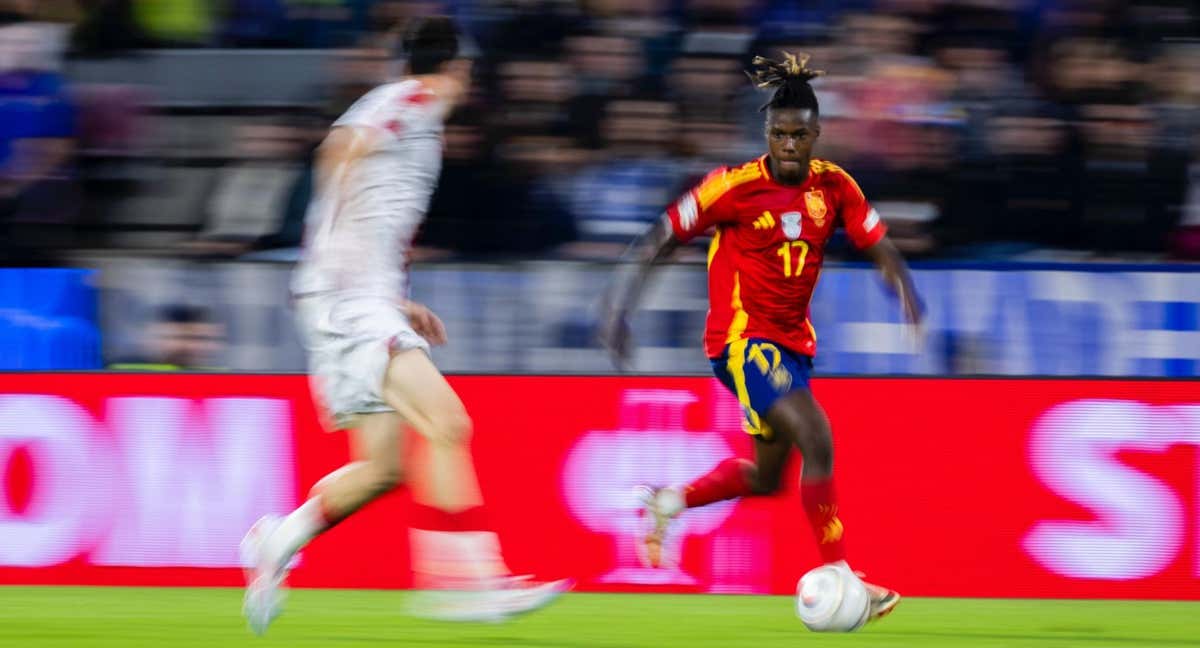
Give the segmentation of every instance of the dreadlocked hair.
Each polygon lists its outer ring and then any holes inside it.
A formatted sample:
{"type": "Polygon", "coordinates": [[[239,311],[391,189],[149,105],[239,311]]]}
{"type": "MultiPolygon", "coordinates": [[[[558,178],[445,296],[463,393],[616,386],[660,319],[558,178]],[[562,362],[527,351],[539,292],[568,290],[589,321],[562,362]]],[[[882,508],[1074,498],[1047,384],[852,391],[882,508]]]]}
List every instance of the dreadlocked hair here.
{"type": "Polygon", "coordinates": [[[771,100],[760,108],[760,112],[772,108],[787,108],[810,109],[816,114],[820,113],[815,93],[809,82],[814,78],[825,75],[824,71],[811,69],[806,65],[811,57],[807,54],[797,55],[782,51],[784,58],[780,61],[757,56],[753,60],[753,69],[746,72],[756,87],[762,89],[775,89],[771,100]]]}

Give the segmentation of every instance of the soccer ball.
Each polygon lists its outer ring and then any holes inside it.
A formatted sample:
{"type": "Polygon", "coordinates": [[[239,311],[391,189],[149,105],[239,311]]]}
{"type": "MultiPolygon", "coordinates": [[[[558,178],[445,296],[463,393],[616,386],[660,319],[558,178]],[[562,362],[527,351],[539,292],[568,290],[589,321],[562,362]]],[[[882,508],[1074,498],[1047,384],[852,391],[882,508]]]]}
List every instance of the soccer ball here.
{"type": "Polygon", "coordinates": [[[809,630],[817,632],[852,632],[862,627],[868,619],[870,610],[870,597],[863,582],[846,566],[829,564],[811,570],[802,577],[797,585],[796,606],[797,615],[809,630]]]}

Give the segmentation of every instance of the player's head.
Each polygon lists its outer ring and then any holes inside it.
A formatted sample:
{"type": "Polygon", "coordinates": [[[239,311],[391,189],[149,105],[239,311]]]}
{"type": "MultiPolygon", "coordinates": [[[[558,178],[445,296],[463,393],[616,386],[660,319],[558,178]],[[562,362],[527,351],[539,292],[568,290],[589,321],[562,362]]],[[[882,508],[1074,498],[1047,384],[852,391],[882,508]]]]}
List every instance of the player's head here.
{"type": "Polygon", "coordinates": [[[412,19],[407,25],[400,42],[400,55],[407,61],[407,73],[414,75],[441,74],[451,76],[466,84],[470,77],[470,60],[461,55],[459,30],[453,20],[446,16],[427,16],[412,19]]]}
{"type": "Polygon", "coordinates": [[[784,58],[779,61],[755,56],[752,71],[747,72],[757,87],[774,90],[771,100],[760,109],[766,112],[765,131],[773,176],[782,183],[799,183],[806,178],[813,147],[820,132],[818,100],[809,81],[824,73],[807,68],[808,55],[797,56],[784,51],[784,58]]]}

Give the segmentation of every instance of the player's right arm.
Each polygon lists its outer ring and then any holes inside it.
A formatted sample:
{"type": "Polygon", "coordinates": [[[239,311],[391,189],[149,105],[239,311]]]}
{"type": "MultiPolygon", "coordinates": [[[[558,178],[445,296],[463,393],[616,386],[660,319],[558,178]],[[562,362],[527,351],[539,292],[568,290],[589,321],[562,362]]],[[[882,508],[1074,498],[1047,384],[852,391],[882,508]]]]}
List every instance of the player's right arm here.
{"type": "Polygon", "coordinates": [[[380,134],[373,129],[362,126],[336,126],[329,133],[318,148],[316,159],[316,178],[318,192],[332,192],[332,196],[343,196],[342,186],[349,174],[350,169],[369,153],[375,146],[380,134]]]}
{"type": "Polygon", "coordinates": [[[601,342],[609,351],[616,366],[621,369],[626,368],[632,349],[632,343],[628,320],[630,314],[636,310],[645,289],[659,264],[669,258],[679,246],[725,220],[728,212],[722,199],[728,187],[726,180],[728,169],[722,168],[711,173],[696,187],[687,192],[664,212],[661,218],[631,246],[625,258],[637,264],[632,272],[623,272],[605,295],[599,336],[601,342]]]}

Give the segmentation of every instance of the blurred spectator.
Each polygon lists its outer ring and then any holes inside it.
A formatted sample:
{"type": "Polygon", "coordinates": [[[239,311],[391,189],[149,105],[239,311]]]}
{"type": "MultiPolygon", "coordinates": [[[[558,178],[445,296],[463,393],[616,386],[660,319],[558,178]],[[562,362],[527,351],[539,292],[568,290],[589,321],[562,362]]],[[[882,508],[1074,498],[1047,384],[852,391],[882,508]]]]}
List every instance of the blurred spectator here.
{"type": "MultiPolygon", "coordinates": [[[[582,233],[571,254],[611,255],[689,181],[720,164],[733,164],[763,153],[761,97],[741,74],[753,54],[777,55],[779,50],[807,52],[829,76],[816,81],[824,129],[815,154],[844,166],[859,179],[908,253],[985,253],[974,244],[1003,242],[1008,252],[1043,246],[1101,250],[1106,254],[1164,254],[1171,229],[1174,253],[1193,257],[1196,137],[1200,100],[1200,12],[1187,0],[856,0],[795,3],[782,0],[478,0],[450,3],[429,0],[0,0],[0,26],[23,27],[34,20],[77,21],[71,49],[79,57],[108,56],[149,46],[332,47],[331,71],[317,70],[309,104],[326,103],[338,115],[365,91],[397,71],[389,61],[396,26],[413,16],[451,10],[481,46],[480,83],[471,100],[480,114],[449,126],[442,184],[425,233],[426,246],[466,254],[545,254],[582,233]]],[[[86,150],[82,165],[93,223],[104,227],[106,197],[127,191],[135,167],[143,194],[157,188],[178,196],[182,191],[153,178],[211,173],[210,167],[170,171],[147,166],[141,115],[151,96],[105,81],[65,90],[47,81],[57,74],[56,64],[38,72],[4,73],[0,158],[34,165],[33,174],[69,178],[72,142],[86,150]]],[[[288,244],[295,237],[292,203],[307,187],[297,142],[287,160],[243,159],[221,171],[213,196],[201,195],[209,217],[200,239],[234,250],[288,244]],[[280,227],[273,236],[260,236],[269,221],[280,227]]],[[[16,38],[28,58],[46,58],[62,41],[53,29],[16,38]]],[[[23,185],[16,200],[13,178],[0,174],[2,220],[28,203],[35,185],[23,185]]],[[[110,63],[133,79],[172,73],[169,69],[130,57],[110,63]]],[[[163,110],[222,113],[221,103],[182,106],[167,96],[163,110]]],[[[243,144],[281,146],[287,138],[258,131],[243,144]]],[[[193,151],[167,150],[165,159],[196,158],[193,151]]],[[[170,224],[178,233],[191,227],[186,219],[170,224]]],[[[14,49],[0,44],[0,59],[9,60],[14,49]]]]}
{"type": "Polygon", "coordinates": [[[1079,240],[1084,246],[1105,253],[1120,251],[1152,252],[1165,250],[1168,233],[1173,223],[1167,222],[1162,203],[1164,178],[1152,174],[1153,138],[1152,114],[1145,106],[1133,104],[1092,104],[1083,107],[1081,130],[1086,161],[1082,181],[1085,190],[1082,201],[1082,235],[1079,240]]]}
{"type": "Polygon", "coordinates": [[[267,123],[251,122],[238,126],[234,159],[219,170],[206,211],[206,223],[198,239],[184,243],[183,249],[192,253],[221,256],[234,256],[256,249],[299,247],[302,238],[304,213],[311,193],[312,154],[323,131],[312,127],[305,118],[281,119],[271,118],[267,123]]]}
{"type": "Polygon", "coordinates": [[[135,20],[133,0],[77,0],[82,14],[72,35],[72,54],[84,58],[104,57],[123,53],[135,49],[147,46],[151,43],[142,30],[142,26],[135,20]]]}
{"type": "Polygon", "coordinates": [[[576,93],[576,86],[569,67],[566,63],[552,59],[516,59],[501,63],[497,69],[498,97],[499,101],[490,114],[492,128],[502,135],[507,132],[536,133],[551,135],[571,134],[568,105],[576,93]]]}
{"type": "Polygon", "coordinates": [[[428,218],[418,239],[421,258],[432,258],[449,254],[479,256],[544,253],[575,238],[574,223],[555,184],[558,177],[576,167],[582,153],[564,137],[538,135],[509,137],[493,152],[476,111],[465,111],[446,126],[444,162],[439,187],[433,199],[428,218]]]}
{"type": "Polygon", "coordinates": [[[285,3],[288,28],[293,34],[292,43],[304,47],[343,47],[353,44],[356,40],[356,33],[366,26],[365,5],[361,0],[281,0],[285,3]]]}
{"type": "Polygon", "coordinates": [[[1180,240],[1199,223],[1195,222],[1197,214],[1188,212],[1189,204],[1193,209],[1198,199],[1196,181],[1198,158],[1195,151],[1200,144],[1200,43],[1185,44],[1179,43],[1165,48],[1156,59],[1151,69],[1154,100],[1152,104],[1156,129],[1156,155],[1152,161],[1152,173],[1162,178],[1164,219],[1167,223],[1178,223],[1181,229],[1175,240],[1180,240]]]}
{"type": "Polygon", "coordinates": [[[209,45],[214,34],[215,4],[206,0],[132,0],[133,16],[137,24],[148,38],[150,45],[162,47],[197,46],[209,45]]]}
{"type": "Polygon", "coordinates": [[[0,27],[0,229],[0,256],[23,255],[39,251],[51,243],[39,235],[41,225],[60,225],[70,221],[77,207],[73,194],[72,163],[75,146],[75,113],[64,79],[59,71],[67,33],[60,25],[20,20],[0,27]]]}
{"type": "Polygon", "coordinates": [[[575,93],[568,103],[568,117],[571,129],[588,148],[598,148],[604,144],[597,125],[603,118],[606,103],[611,99],[628,97],[636,93],[638,80],[644,69],[642,45],[640,41],[625,36],[594,31],[585,31],[570,36],[565,42],[565,58],[570,63],[572,75],[575,79],[575,93]]]}
{"type": "Polygon", "coordinates": [[[147,328],[143,342],[143,351],[141,356],[120,360],[109,365],[111,370],[165,371],[198,370],[213,370],[223,349],[224,327],[213,319],[209,311],[203,307],[184,304],[174,304],[163,307],[157,314],[156,319],[147,328]]]}
{"type": "MultiPolygon", "coordinates": [[[[651,97],[613,101],[609,104],[601,127],[605,143],[604,158],[581,172],[575,180],[572,195],[575,214],[583,239],[591,243],[604,245],[590,247],[589,252],[606,250],[610,255],[620,251],[635,237],[643,232],[681,188],[687,174],[676,157],[681,134],[679,117],[674,103],[651,97]]],[[[688,133],[689,137],[704,138],[704,133],[688,133]]]]}
{"type": "Polygon", "coordinates": [[[293,45],[287,22],[287,0],[230,0],[226,7],[225,18],[222,30],[222,43],[236,47],[275,47],[293,45]]]}

